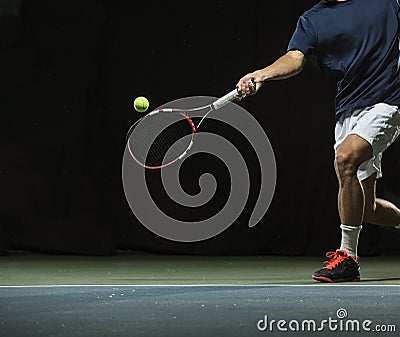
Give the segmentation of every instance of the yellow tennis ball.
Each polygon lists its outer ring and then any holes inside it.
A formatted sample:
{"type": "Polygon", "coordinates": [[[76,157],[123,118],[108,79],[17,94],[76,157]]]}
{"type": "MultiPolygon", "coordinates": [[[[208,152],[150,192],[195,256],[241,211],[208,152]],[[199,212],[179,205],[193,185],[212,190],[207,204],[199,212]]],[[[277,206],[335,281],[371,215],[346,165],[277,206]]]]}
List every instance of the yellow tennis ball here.
{"type": "Polygon", "coordinates": [[[141,112],[145,112],[149,107],[149,103],[148,99],[142,96],[138,97],[134,100],[134,107],[136,111],[141,112]]]}

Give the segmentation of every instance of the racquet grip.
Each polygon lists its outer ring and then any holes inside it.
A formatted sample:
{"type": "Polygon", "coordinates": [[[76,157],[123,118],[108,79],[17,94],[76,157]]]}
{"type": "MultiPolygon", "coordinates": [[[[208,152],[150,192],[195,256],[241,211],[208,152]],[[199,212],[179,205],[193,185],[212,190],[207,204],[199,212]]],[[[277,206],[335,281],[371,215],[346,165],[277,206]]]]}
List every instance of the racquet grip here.
{"type": "MultiPolygon", "coordinates": [[[[212,105],[215,110],[217,110],[221,108],[230,102],[234,101],[237,94],[238,94],[238,90],[237,88],[215,101],[212,105]]],[[[251,82],[252,85],[255,90],[256,85],[253,79],[252,79],[248,81],[251,82]]]]}
{"type": "Polygon", "coordinates": [[[227,94],[215,101],[212,105],[215,110],[217,110],[221,108],[227,104],[228,103],[234,100],[237,94],[237,89],[236,89],[234,90],[233,90],[227,94]]]}

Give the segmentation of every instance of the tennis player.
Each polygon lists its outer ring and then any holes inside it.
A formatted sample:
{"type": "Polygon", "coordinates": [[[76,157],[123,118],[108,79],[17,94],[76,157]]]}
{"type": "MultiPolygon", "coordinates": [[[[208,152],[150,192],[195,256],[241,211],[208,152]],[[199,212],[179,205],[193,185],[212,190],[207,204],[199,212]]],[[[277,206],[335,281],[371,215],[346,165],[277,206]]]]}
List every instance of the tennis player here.
{"type": "Polygon", "coordinates": [[[360,281],[359,260],[357,253],[358,240],[363,222],[400,228],[400,209],[388,201],[376,198],[375,190],[376,179],[382,176],[381,167],[382,154],[394,141],[400,132],[400,93],[399,26],[400,6],[398,0],[323,0],[300,16],[294,33],[289,43],[287,53],[265,68],[249,73],[239,80],[237,86],[239,90],[238,100],[258,92],[266,81],[285,79],[293,76],[301,72],[308,56],[313,55],[321,67],[331,72],[337,84],[337,90],[335,102],[336,112],[335,143],[335,169],[339,183],[338,202],[342,236],[340,248],[333,252],[328,252],[326,265],[312,275],[313,279],[323,282],[360,281]],[[250,78],[257,84],[254,88],[249,82],[250,78]]]}

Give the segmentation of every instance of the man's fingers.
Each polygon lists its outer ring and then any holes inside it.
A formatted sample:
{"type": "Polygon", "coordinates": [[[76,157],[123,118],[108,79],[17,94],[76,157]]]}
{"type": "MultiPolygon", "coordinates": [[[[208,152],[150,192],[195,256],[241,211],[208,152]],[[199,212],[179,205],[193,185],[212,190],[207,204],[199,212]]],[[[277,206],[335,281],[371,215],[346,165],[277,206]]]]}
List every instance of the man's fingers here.
{"type": "Polygon", "coordinates": [[[238,93],[236,97],[237,101],[238,99],[239,101],[247,96],[251,95],[255,93],[256,89],[255,83],[253,79],[250,75],[248,75],[239,80],[239,81],[237,85],[237,89],[238,93]]]}

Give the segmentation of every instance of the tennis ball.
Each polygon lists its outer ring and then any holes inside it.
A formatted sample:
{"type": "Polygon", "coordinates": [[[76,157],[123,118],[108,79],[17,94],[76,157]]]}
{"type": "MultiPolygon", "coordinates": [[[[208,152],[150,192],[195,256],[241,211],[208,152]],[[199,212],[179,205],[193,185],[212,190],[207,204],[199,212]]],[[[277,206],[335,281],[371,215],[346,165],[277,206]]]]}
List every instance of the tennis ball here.
{"type": "Polygon", "coordinates": [[[149,103],[148,99],[142,96],[138,97],[134,100],[134,107],[136,111],[141,112],[145,112],[148,108],[149,107],[149,103]]]}

